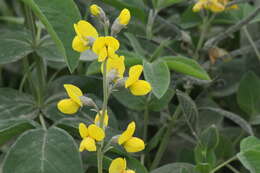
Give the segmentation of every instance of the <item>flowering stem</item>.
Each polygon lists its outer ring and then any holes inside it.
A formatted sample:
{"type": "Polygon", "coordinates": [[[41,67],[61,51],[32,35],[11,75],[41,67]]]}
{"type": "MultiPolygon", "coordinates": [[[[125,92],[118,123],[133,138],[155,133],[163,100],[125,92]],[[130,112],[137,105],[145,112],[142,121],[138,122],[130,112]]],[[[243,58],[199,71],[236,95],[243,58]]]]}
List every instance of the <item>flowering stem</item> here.
{"type": "Polygon", "coordinates": [[[195,59],[199,59],[199,57],[198,53],[202,46],[204,41],[206,32],[207,31],[208,21],[207,23],[208,19],[209,18],[205,17],[203,19],[202,30],[199,40],[199,41],[196,48],[195,53],[195,59]]]}
{"type": "Polygon", "coordinates": [[[102,173],[103,169],[103,158],[102,149],[100,145],[97,150],[97,162],[98,166],[97,164],[98,168],[98,173],[102,173]]]}

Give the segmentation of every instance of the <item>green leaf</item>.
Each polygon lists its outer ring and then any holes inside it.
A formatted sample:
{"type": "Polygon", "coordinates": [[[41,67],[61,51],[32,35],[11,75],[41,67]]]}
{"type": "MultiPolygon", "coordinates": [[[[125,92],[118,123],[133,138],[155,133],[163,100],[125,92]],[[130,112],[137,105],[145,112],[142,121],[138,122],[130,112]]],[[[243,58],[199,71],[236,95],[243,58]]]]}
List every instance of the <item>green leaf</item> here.
{"type": "Polygon", "coordinates": [[[135,52],[139,55],[144,56],[146,53],[144,49],[142,47],[140,43],[134,35],[135,34],[129,33],[124,33],[124,34],[130,42],[131,46],[133,47],[134,51],[135,52]]]}
{"type": "Polygon", "coordinates": [[[83,173],[82,162],[79,154],[78,149],[72,137],[63,130],[56,128],[51,128],[46,131],[42,129],[31,130],[25,133],[16,141],[7,154],[4,162],[3,169],[3,173],[17,172],[22,173],[73,173],[71,172],[83,173]]]}
{"type": "Polygon", "coordinates": [[[126,156],[127,165],[129,169],[135,170],[136,173],[148,173],[148,172],[147,170],[141,162],[133,157],[128,156],[127,158],[126,156]]]}
{"type": "Polygon", "coordinates": [[[163,127],[159,129],[160,130],[156,132],[156,133],[152,138],[147,145],[145,149],[149,152],[155,148],[157,147],[163,136],[165,134],[166,126],[163,126],[163,127]]]}
{"type": "Polygon", "coordinates": [[[150,83],[152,87],[152,91],[157,98],[160,99],[167,91],[169,87],[170,81],[170,73],[166,63],[160,60],[150,63],[145,61],[143,61],[144,71],[144,75],[146,80],[150,83]]]}
{"type": "Polygon", "coordinates": [[[204,107],[198,109],[203,110],[209,110],[217,113],[224,117],[229,119],[234,122],[247,132],[251,135],[254,135],[253,129],[252,128],[248,122],[247,122],[242,118],[238,115],[231,112],[226,111],[218,108],[204,107]]]}
{"type": "Polygon", "coordinates": [[[21,117],[25,118],[35,118],[37,109],[35,106],[35,104],[32,96],[19,92],[16,90],[9,88],[0,88],[0,120],[2,120],[13,119],[21,117]]]}
{"type": "Polygon", "coordinates": [[[41,39],[39,44],[37,48],[36,47],[36,52],[39,56],[44,58],[49,61],[60,62],[65,62],[65,60],[62,54],[61,54],[53,40],[48,36],[45,37],[41,39]]]}
{"type": "Polygon", "coordinates": [[[249,171],[250,169],[250,173],[258,173],[260,170],[260,141],[258,138],[254,137],[250,136],[252,137],[248,137],[242,140],[240,144],[240,150],[241,150],[237,155],[237,156],[245,168],[246,167],[249,171]]]}
{"type": "Polygon", "coordinates": [[[197,119],[198,115],[198,112],[197,107],[193,100],[190,97],[190,96],[185,93],[180,91],[181,90],[177,90],[177,93],[176,93],[182,110],[185,116],[187,121],[191,120],[192,119],[197,119]]]}
{"type": "Polygon", "coordinates": [[[0,123],[0,146],[13,137],[18,135],[29,129],[31,129],[35,127],[34,123],[32,121],[22,118],[17,118],[19,119],[15,119],[1,120],[0,123]]]}
{"type": "MultiPolygon", "coordinates": [[[[245,74],[244,75],[240,82],[238,91],[237,96],[237,101],[239,105],[251,118],[260,114],[260,80],[253,72],[249,72],[245,74]]],[[[252,123],[254,123],[253,120],[252,123]]]]}
{"type": "Polygon", "coordinates": [[[128,89],[120,89],[120,91],[113,92],[113,95],[121,104],[130,109],[136,110],[140,111],[145,109],[145,100],[144,96],[136,96],[132,95],[128,89]]]}
{"type": "Polygon", "coordinates": [[[178,72],[181,73],[195,77],[200,79],[207,80],[211,80],[207,73],[195,60],[188,58],[180,56],[167,56],[169,57],[164,57],[164,59],[168,66],[170,70],[173,70],[178,72]]]}
{"type": "Polygon", "coordinates": [[[30,33],[26,31],[6,31],[4,32],[0,32],[0,64],[5,64],[15,62],[21,59],[29,54],[33,52],[33,50],[31,44],[32,39],[30,33]]]}
{"type": "Polygon", "coordinates": [[[167,92],[159,99],[158,99],[153,95],[152,95],[150,100],[149,101],[148,105],[148,109],[154,111],[160,111],[166,107],[167,107],[167,106],[175,94],[175,90],[169,88],[167,92]]]}
{"type": "Polygon", "coordinates": [[[213,125],[207,129],[203,131],[200,137],[202,145],[208,149],[210,150],[214,150],[218,145],[219,141],[219,134],[218,130],[215,125],[213,125]]]}
{"type": "Polygon", "coordinates": [[[167,164],[163,166],[158,168],[151,171],[150,173],[196,173],[194,169],[194,166],[192,164],[186,163],[180,163],[176,162],[176,163],[167,164]]]}
{"type": "Polygon", "coordinates": [[[72,41],[75,34],[73,28],[73,24],[80,20],[81,16],[79,11],[73,0],[65,0],[67,1],[59,0],[54,0],[50,1],[42,0],[22,0],[25,4],[31,7],[31,8],[40,20],[45,26],[47,30],[56,44],[60,52],[64,58],[71,72],[74,71],[78,64],[79,57],[79,53],[75,52],[72,48],[72,41]]]}

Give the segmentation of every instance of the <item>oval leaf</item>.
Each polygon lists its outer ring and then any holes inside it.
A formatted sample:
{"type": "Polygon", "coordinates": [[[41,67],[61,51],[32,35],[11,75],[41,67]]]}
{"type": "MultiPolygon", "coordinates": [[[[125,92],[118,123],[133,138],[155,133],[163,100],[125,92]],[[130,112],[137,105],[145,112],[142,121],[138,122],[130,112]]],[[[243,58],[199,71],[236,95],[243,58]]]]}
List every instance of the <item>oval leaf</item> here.
{"type": "Polygon", "coordinates": [[[178,72],[181,73],[195,77],[200,79],[207,80],[211,80],[208,74],[207,73],[195,60],[188,58],[180,56],[171,56],[169,57],[164,57],[164,59],[168,66],[170,70],[173,70],[178,72]]]}
{"type": "Polygon", "coordinates": [[[63,130],[56,128],[52,128],[45,131],[42,129],[31,130],[23,134],[11,148],[7,154],[4,162],[3,169],[3,173],[37,173],[73,173],[71,172],[83,173],[82,163],[80,157],[77,147],[72,137],[63,130]]]}
{"type": "Polygon", "coordinates": [[[81,18],[80,13],[78,9],[73,0],[53,0],[49,1],[43,0],[22,0],[25,4],[31,7],[34,12],[40,20],[45,26],[47,30],[56,44],[60,52],[63,56],[67,64],[70,71],[74,71],[78,64],[80,54],[72,50],[72,41],[75,34],[73,28],[73,24],[77,22],[81,18]]]}
{"type": "Polygon", "coordinates": [[[157,98],[160,99],[167,91],[169,87],[170,81],[170,73],[166,63],[162,61],[159,60],[152,63],[150,63],[145,61],[143,62],[144,70],[144,75],[146,80],[150,83],[152,87],[152,91],[157,98]]]}

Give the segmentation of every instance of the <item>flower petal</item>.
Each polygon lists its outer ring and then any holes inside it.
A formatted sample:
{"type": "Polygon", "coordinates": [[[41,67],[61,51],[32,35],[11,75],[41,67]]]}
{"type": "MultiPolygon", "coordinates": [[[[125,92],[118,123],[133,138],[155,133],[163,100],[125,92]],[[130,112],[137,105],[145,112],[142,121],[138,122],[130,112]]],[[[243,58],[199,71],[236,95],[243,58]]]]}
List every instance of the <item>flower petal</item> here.
{"type": "Polygon", "coordinates": [[[127,152],[138,152],[144,150],[145,147],[144,142],[142,139],[135,137],[133,137],[131,138],[124,143],[123,145],[127,152]]]}
{"type": "Polygon", "coordinates": [[[119,49],[120,45],[119,41],[115,38],[111,36],[107,36],[106,35],[105,40],[107,47],[110,47],[113,51],[114,49],[114,52],[119,49]]]}
{"type": "Polygon", "coordinates": [[[132,84],[129,88],[132,94],[138,96],[140,96],[148,94],[151,90],[152,89],[150,83],[146,81],[142,80],[138,80],[138,81],[132,84]]]}
{"type": "Polygon", "coordinates": [[[78,52],[83,52],[90,48],[89,46],[85,46],[84,42],[81,40],[79,36],[75,36],[73,40],[72,45],[73,50],[77,51],[78,52]]]}
{"type": "Polygon", "coordinates": [[[137,81],[139,78],[143,70],[143,66],[141,65],[134,65],[136,66],[132,66],[129,71],[129,76],[125,83],[125,88],[127,88],[137,81]]]}
{"type": "Polygon", "coordinates": [[[78,110],[81,107],[78,104],[71,99],[62,99],[64,100],[60,100],[57,105],[57,107],[59,110],[61,112],[65,114],[75,114],[78,110]]]}
{"type": "Polygon", "coordinates": [[[84,123],[80,123],[79,126],[79,132],[81,137],[84,138],[88,137],[89,136],[87,127],[84,123]]]}
{"type": "Polygon", "coordinates": [[[103,47],[100,52],[99,54],[98,61],[98,62],[102,62],[107,58],[108,54],[106,47],[103,47]]]}
{"type": "Polygon", "coordinates": [[[92,15],[96,16],[100,15],[101,11],[99,6],[95,4],[94,4],[90,6],[90,11],[92,15]]]}
{"type": "MultiPolygon", "coordinates": [[[[101,113],[97,114],[96,113],[95,120],[94,121],[96,125],[99,125],[101,123],[99,122],[100,120],[99,114],[101,115],[102,115],[102,111],[99,112],[101,113]]],[[[107,113],[107,111],[105,111],[104,121],[103,122],[106,127],[108,124],[109,117],[107,113]]]]}
{"type": "Polygon", "coordinates": [[[89,137],[85,137],[87,138],[84,138],[80,144],[80,146],[79,151],[81,152],[85,150],[92,151],[96,151],[96,145],[95,140],[89,137]]]}
{"type": "Polygon", "coordinates": [[[205,3],[203,2],[199,2],[201,1],[198,2],[194,5],[192,9],[194,13],[195,12],[199,12],[203,7],[205,3]]]}
{"type": "Polygon", "coordinates": [[[98,33],[94,26],[92,25],[88,22],[84,20],[80,20],[75,26],[76,27],[74,27],[77,34],[78,36],[78,32],[84,39],[87,39],[87,37],[91,37],[95,39],[98,37],[98,33]]]}
{"type": "Polygon", "coordinates": [[[131,122],[128,126],[126,130],[119,136],[118,140],[118,144],[121,145],[131,138],[133,135],[135,131],[135,122],[131,122]]]}
{"type": "Polygon", "coordinates": [[[123,25],[127,25],[129,22],[131,18],[131,15],[129,10],[125,8],[126,9],[123,9],[120,13],[119,18],[118,16],[119,22],[122,26],[123,25]]]}
{"type": "Polygon", "coordinates": [[[111,163],[109,167],[109,173],[123,173],[125,171],[126,167],[126,160],[122,158],[119,157],[119,158],[114,159],[111,163]]]}
{"type": "Polygon", "coordinates": [[[82,96],[83,96],[83,94],[81,90],[77,87],[71,84],[64,84],[64,88],[65,88],[68,95],[72,100],[81,106],[82,106],[82,102],[81,102],[79,97],[82,96]]]}
{"type": "Polygon", "coordinates": [[[102,141],[104,139],[105,135],[104,131],[102,130],[104,129],[102,129],[96,125],[95,124],[91,124],[88,128],[89,136],[90,136],[96,140],[97,141],[102,141]]]}
{"type": "Polygon", "coordinates": [[[104,48],[106,43],[105,42],[105,37],[98,37],[94,42],[92,47],[92,51],[98,55],[99,55],[100,51],[104,48]]]}
{"type": "Polygon", "coordinates": [[[135,171],[133,170],[128,169],[130,170],[126,170],[126,173],[135,173],[135,171]]]}
{"type": "MultiPolygon", "coordinates": [[[[107,62],[107,72],[108,74],[111,70],[115,69],[117,72],[119,78],[123,78],[123,77],[125,70],[125,66],[124,62],[125,58],[124,56],[120,56],[120,57],[117,55],[113,57],[108,59],[107,62]]],[[[102,74],[103,72],[103,68],[104,64],[102,64],[101,68],[102,74]]]]}

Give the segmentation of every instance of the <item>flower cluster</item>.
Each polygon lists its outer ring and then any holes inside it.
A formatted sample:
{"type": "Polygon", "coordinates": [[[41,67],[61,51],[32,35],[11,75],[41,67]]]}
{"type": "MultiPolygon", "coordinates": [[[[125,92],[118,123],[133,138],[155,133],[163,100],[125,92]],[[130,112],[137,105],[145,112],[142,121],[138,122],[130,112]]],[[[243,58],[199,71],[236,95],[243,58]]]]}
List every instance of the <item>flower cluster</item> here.
{"type": "Polygon", "coordinates": [[[227,7],[227,5],[229,2],[229,0],[198,0],[196,4],[193,7],[193,11],[196,12],[203,10],[201,9],[209,10],[215,13],[223,12],[224,10],[229,9],[236,9],[239,7],[236,5],[232,5],[229,7],[227,7]]]}
{"type": "MultiPolygon", "coordinates": [[[[133,95],[140,96],[148,94],[152,90],[150,83],[144,80],[139,79],[143,70],[143,65],[135,65],[129,68],[128,78],[124,76],[125,72],[125,57],[117,54],[117,51],[120,47],[120,42],[115,37],[121,30],[127,26],[131,18],[130,13],[128,9],[123,9],[117,18],[116,18],[111,27],[111,33],[109,36],[108,33],[110,23],[104,11],[96,4],[90,6],[90,11],[94,18],[95,16],[104,26],[105,35],[101,36],[97,31],[94,26],[85,20],[81,20],[74,25],[74,29],[76,34],[72,42],[72,47],[76,52],[92,51],[98,56],[97,61],[101,63],[101,70],[103,77],[104,84],[103,88],[107,95],[114,91],[113,88],[123,86],[130,91],[133,95]]],[[[81,123],[79,125],[79,132],[82,139],[79,147],[79,151],[82,152],[86,150],[90,152],[98,151],[105,152],[104,141],[106,134],[105,133],[109,123],[109,116],[105,106],[100,109],[92,99],[84,95],[80,88],[71,84],[65,84],[64,87],[69,98],[63,99],[58,102],[57,107],[63,114],[74,114],[79,111],[80,107],[87,106],[93,107],[97,113],[93,122],[88,125],[81,123]]],[[[112,137],[110,141],[122,146],[128,153],[138,152],[144,150],[145,146],[144,142],[142,139],[133,136],[135,131],[136,126],[135,122],[131,122],[128,126],[126,130],[119,135],[112,137]]],[[[134,170],[126,170],[126,160],[122,158],[113,159],[109,169],[109,173],[134,173],[134,170]]],[[[104,97],[104,103],[108,102],[108,98],[104,97]]],[[[102,154],[97,156],[102,158],[102,154]]],[[[110,142],[106,145],[112,145],[110,142]]]]}

